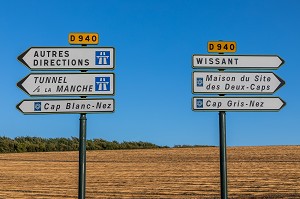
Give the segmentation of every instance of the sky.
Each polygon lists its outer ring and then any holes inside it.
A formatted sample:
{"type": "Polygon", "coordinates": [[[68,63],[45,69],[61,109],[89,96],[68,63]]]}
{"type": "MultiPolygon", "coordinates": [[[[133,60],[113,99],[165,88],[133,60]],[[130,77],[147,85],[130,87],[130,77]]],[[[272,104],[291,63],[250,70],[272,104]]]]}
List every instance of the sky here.
{"type": "Polygon", "coordinates": [[[114,97],[116,104],[115,112],[110,114],[87,114],[87,139],[100,138],[111,141],[144,141],[166,146],[183,145],[219,145],[219,127],[218,112],[192,112],[192,97],[197,96],[192,93],[192,54],[207,54],[207,41],[235,41],[237,45],[236,55],[279,55],[286,63],[277,70],[272,71],[287,83],[273,95],[282,98],[287,104],[280,112],[226,112],[227,146],[290,145],[300,145],[299,115],[300,109],[299,100],[300,96],[299,81],[300,67],[299,63],[300,29],[300,2],[296,0],[254,0],[248,1],[230,0],[226,1],[172,0],[113,0],[107,1],[97,0],[53,0],[49,1],[27,0],[0,1],[0,36],[2,45],[0,45],[1,68],[0,89],[1,93],[0,104],[0,136],[14,137],[23,136],[32,136],[49,138],[62,137],[79,137],[79,114],[24,115],[16,109],[16,105],[24,99],[32,98],[16,86],[17,82],[32,72],[17,60],[18,56],[30,47],[70,46],[67,35],[71,32],[97,32],[101,38],[98,46],[114,47],[116,51],[116,63],[115,70],[116,84],[114,97]]]}

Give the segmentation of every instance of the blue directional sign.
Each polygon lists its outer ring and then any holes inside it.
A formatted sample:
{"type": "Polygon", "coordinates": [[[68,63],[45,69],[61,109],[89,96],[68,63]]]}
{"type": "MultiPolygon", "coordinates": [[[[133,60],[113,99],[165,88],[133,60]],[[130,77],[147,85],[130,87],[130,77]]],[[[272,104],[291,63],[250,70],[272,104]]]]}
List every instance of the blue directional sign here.
{"type": "Polygon", "coordinates": [[[95,57],[95,65],[110,65],[110,61],[111,59],[110,55],[110,51],[96,51],[95,54],[96,54],[95,57]]]}
{"type": "Polygon", "coordinates": [[[95,90],[98,91],[110,91],[110,77],[98,76],[100,77],[95,77],[95,90]]]}

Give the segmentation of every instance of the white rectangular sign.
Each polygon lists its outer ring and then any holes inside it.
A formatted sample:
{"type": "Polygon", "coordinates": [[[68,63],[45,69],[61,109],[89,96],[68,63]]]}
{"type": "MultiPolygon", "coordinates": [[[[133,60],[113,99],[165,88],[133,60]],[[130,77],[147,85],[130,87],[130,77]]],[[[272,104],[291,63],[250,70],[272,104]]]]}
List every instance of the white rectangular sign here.
{"type": "Polygon", "coordinates": [[[263,73],[250,72],[193,72],[193,80],[192,84],[193,88],[193,93],[211,93],[224,94],[228,93],[235,94],[272,94],[286,83],[272,72],[261,72],[263,73]]]}
{"type": "Polygon", "coordinates": [[[221,68],[219,69],[226,68],[242,68],[251,69],[255,68],[260,69],[276,69],[280,67],[280,66],[284,64],[284,60],[279,57],[280,56],[274,55],[201,55],[197,55],[197,54],[192,56],[192,64],[193,68],[217,68],[215,69],[221,68]]]}
{"type": "Polygon", "coordinates": [[[115,49],[112,47],[31,47],[20,55],[17,59],[26,66],[32,70],[85,70],[114,69],[115,65],[115,49]]]}
{"type": "Polygon", "coordinates": [[[195,111],[278,111],[283,107],[284,107],[286,103],[281,99],[278,97],[194,97],[193,100],[192,105],[192,109],[195,111]]]}
{"type": "Polygon", "coordinates": [[[114,73],[32,73],[27,76],[19,82],[18,81],[17,86],[31,96],[77,96],[100,95],[114,95],[115,82],[114,73]]]}
{"type": "Polygon", "coordinates": [[[68,114],[77,113],[106,113],[104,112],[110,113],[114,112],[115,108],[114,99],[96,99],[91,99],[38,99],[24,100],[17,105],[17,109],[19,109],[22,113],[27,114],[65,114],[70,113],[68,114]]]}

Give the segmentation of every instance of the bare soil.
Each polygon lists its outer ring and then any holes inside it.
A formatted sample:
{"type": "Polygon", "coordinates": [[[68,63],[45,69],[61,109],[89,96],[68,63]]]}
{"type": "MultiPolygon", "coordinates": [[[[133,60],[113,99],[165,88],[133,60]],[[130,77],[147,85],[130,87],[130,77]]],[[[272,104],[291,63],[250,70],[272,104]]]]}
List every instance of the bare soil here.
{"type": "MultiPolygon", "coordinates": [[[[103,151],[87,151],[87,175],[86,198],[113,198],[148,199],[152,198],[185,199],[220,198],[219,148],[215,147],[198,148],[129,150],[103,151]]],[[[261,199],[274,198],[300,199],[300,146],[271,146],[267,147],[228,147],[228,180],[229,198],[261,199]]],[[[49,152],[43,153],[0,154],[0,198],[39,199],[56,198],[54,199],[77,198],[78,180],[78,152],[49,152]]]]}

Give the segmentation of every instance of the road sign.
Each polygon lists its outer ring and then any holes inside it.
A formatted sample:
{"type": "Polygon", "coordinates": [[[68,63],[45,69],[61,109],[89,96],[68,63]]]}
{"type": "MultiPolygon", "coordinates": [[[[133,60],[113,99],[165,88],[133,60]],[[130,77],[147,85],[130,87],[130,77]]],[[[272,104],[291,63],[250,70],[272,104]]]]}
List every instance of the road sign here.
{"type": "Polygon", "coordinates": [[[32,70],[91,70],[110,69],[114,69],[115,65],[115,51],[113,47],[31,47],[20,55],[19,55],[17,59],[26,66],[32,70]]]}
{"type": "Polygon", "coordinates": [[[224,94],[228,93],[235,94],[272,94],[286,83],[272,72],[261,72],[263,73],[250,72],[193,72],[193,93],[211,93],[224,94]]]}
{"type": "Polygon", "coordinates": [[[32,73],[27,76],[17,83],[17,86],[31,96],[77,96],[100,95],[114,95],[114,89],[115,85],[114,80],[114,73],[51,73],[32,73]]]}
{"type": "Polygon", "coordinates": [[[228,41],[209,41],[207,46],[208,52],[223,53],[232,53],[236,52],[236,42],[228,41]]]}
{"type": "Polygon", "coordinates": [[[194,97],[193,100],[192,105],[192,109],[195,111],[278,111],[285,106],[286,103],[281,99],[278,97],[194,97]]]}
{"type": "Polygon", "coordinates": [[[262,69],[277,69],[282,65],[284,64],[284,60],[278,56],[276,55],[209,55],[195,54],[192,58],[192,64],[193,68],[217,68],[215,69],[231,68],[262,69]]]}
{"type": "Polygon", "coordinates": [[[38,99],[24,100],[17,105],[17,109],[19,109],[22,113],[27,114],[58,114],[89,113],[110,113],[114,112],[115,108],[114,99],[96,99],[91,99],[38,99]]]}
{"type": "Polygon", "coordinates": [[[69,44],[73,44],[88,45],[97,45],[99,42],[99,37],[98,33],[69,33],[69,37],[68,38],[69,44]]]}

